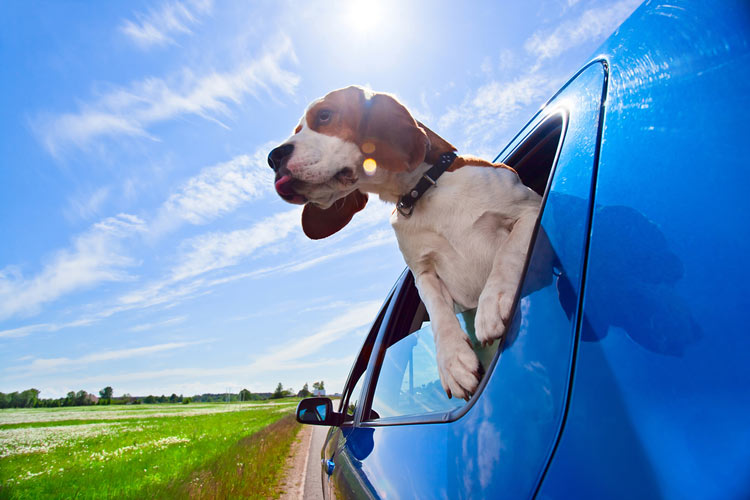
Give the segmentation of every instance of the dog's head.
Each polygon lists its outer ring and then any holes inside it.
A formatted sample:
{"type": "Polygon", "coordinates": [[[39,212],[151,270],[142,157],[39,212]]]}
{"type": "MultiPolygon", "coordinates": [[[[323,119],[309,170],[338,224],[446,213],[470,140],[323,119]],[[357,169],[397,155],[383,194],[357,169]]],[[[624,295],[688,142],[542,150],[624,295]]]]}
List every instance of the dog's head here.
{"type": "Polygon", "coordinates": [[[368,195],[358,190],[360,180],[375,168],[396,172],[411,171],[424,161],[429,147],[428,129],[422,127],[393,96],[382,93],[373,93],[355,85],[334,91],[315,101],[309,106],[290,138],[270,152],[267,161],[276,174],[275,181],[276,192],[289,203],[306,204],[302,217],[303,230],[309,238],[318,239],[329,236],[344,227],[355,213],[363,209],[368,195]]]}

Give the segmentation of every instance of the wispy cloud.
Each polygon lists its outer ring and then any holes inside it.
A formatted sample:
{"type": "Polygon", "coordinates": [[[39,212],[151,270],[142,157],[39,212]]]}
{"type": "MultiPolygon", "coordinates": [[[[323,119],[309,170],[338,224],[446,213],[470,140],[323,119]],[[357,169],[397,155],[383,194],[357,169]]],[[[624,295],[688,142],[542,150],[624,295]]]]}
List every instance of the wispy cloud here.
{"type": "Polygon", "coordinates": [[[106,361],[113,361],[141,357],[162,352],[180,349],[199,344],[204,344],[213,340],[203,340],[192,342],[177,342],[123,349],[102,351],[87,354],[77,358],[37,358],[26,365],[12,367],[14,374],[27,376],[31,374],[36,375],[42,372],[59,371],[65,369],[83,369],[94,363],[106,361]]]}
{"type": "MultiPolygon", "coordinates": [[[[55,376],[53,388],[39,383],[33,384],[41,389],[44,397],[63,397],[68,390],[77,390],[83,387],[92,389],[117,384],[116,393],[129,392],[142,395],[153,393],[151,388],[137,389],[138,383],[145,381],[151,383],[156,380],[165,385],[159,386],[159,392],[193,394],[216,392],[218,387],[222,390],[229,387],[234,393],[244,387],[254,391],[272,391],[275,382],[264,380],[271,373],[286,377],[293,371],[308,370],[306,377],[324,367],[340,368],[352,366],[353,356],[335,357],[329,357],[307,361],[297,360],[262,366],[244,364],[209,368],[193,367],[168,368],[155,370],[131,371],[116,374],[109,372],[84,376],[67,377],[55,376]],[[215,377],[228,377],[224,380],[216,380],[215,377]]],[[[326,386],[338,389],[343,385],[343,380],[334,380],[326,379],[326,386]]]]}
{"type": "Polygon", "coordinates": [[[13,338],[24,337],[36,332],[55,332],[65,328],[79,327],[88,325],[95,321],[93,318],[84,317],[74,321],[59,323],[38,323],[10,329],[0,330],[0,338],[13,338]]]}
{"type": "MultiPolygon", "coordinates": [[[[41,358],[25,357],[16,361],[26,363],[8,368],[5,378],[11,380],[22,378],[27,380],[54,373],[57,390],[47,390],[46,392],[63,394],[68,390],[87,386],[96,387],[115,384],[134,386],[138,381],[157,380],[168,381],[171,386],[194,382],[186,379],[193,378],[204,382],[215,377],[230,377],[220,383],[212,379],[212,387],[217,386],[223,387],[247,384],[247,380],[257,380],[255,390],[268,390],[272,383],[267,380],[269,373],[283,373],[287,376],[296,371],[325,367],[338,368],[351,366],[352,356],[339,357],[319,356],[330,345],[346,336],[361,336],[372,321],[383,301],[379,300],[342,303],[336,303],[339,307],[332,319],[320,326],[304,338],[269,346],[266,352],[245,363],[226,366],[205,368],[199,367],[169,368],[136,372],[126,370],[121,373],[114,373],[110,370],[98,375],[92,375],[99,363],[136,358],[174,351],[209,342],[215,342],[215,339],[181,342],[175,342],[86,353],[77,357],[41,358]],[[82,370],[88,375],[65,379],[65,372],[82,370]]],[[[201,390],[183,388],[177,392],[196,393],[201,390]]],[[[338,387],[341,381],[332,383],[331,387],[338,387]]],[[[120,387],[125,391],[134,390],[120,387]]]]}
{"type": "MultiPolygon", "coordinates": [[[[534,105],[541,104],[571,75],[562,71],[550,61],[567,51],[598,38],[603,38],[617,27],[640,4],[642,0],[620,0],[606,6],[586,9],[574,18],[559,25],[550,31],[538,30],[524,43],[525,57],[503,51],[497,60],[485,59],[480,68],[487,77],[487,81],[478,87],[469,91],[459,106],[450,106],[438,121],[438,126],[463,136],[463,145],[467,150],[484,157],[491,157],[497,153],[499,138],[507,132],[507,125],[517,119],[519,113],[534,105]]],[[[566,9],[579,8],[577,0],[569,0],[566,9]]]]}
{"type": "Polygon", "coordinates": [[[172,271],[172,279],[176,281],[192,277],[214,270],[234,265],[262,247],[286,238],[293,229],[299,227],[301,210],[296,208],[267,218],[246,229],[241,229],[229,232],[218,232],[205,234],[184,242],[184,250],[179,262],[172,271]]]}
{"type": "Polygon", "coordinates": [[[139,324],[128,329],[132,332],[138,332],[150,330],[164,327],[171,326],[183,323],[187,318],[187,316],[178,316],[155,322],[139,324]]]}
{"type": "Polygon", "coordinates": [[[258,198],[271,191],[273,183],[273,174],[266,162],[266,154],[273,147],[269,144],[259,147],[252,157],[248,155],[238,156],[227,162],[204,168],[199,174],[189,179],[169,197],[163,205],[154,225],[158,230],[177,221],[186,221],[193,224],[203,224],[218,216],[232,211],[245,202],[258,198]]]}
{"type": "Polygon", "coordinates": [[[323,325],[314,333],[301,339],[297,339],[284,346],[274,346],[273,351],[252,361],[253,367],[271,367],[282,363],[294,361],[316,353],[325,347],[357,329],[371,324],[375,315],[382,304],[380,300],[351,304],[341,313],[332,320],[323,325]]]}
{"type": "Polygon", "coordinates": [[[152,77],[133,83],[127,88],[115,88],[92,102],[81,104],[79,112],[41,116],[33,123],[36,133],[47,150],[55,156],[64,147],[73,145],[84,149],[91,141],[102,137],[133,136],[155,138],[147,131],[152,125],[190,114],[225,125],[219,121],[219,117],[231,116],[230,104],[240,104],[247,95],[258,96],[261,91],[270,94],[276,89],[288,94],[293,94],[300,80],[299,76],[281,67],[282,63],[289,61],[297,62],[290,38],[281,37],[257,58],[243,63],[230,72],[213,72],[198,76],[190,68],[184,68],[181,73],[168,79],[152,77]]]}
{"type": "Polygon", "coordinates": [[[200,0],[178,1],[165,1],[159,8],[149,9],[146,13],[138,12],[134,14],[135,20],[125,20],[120,27],[120,31],[139,47],[143,49],[147,49],[157,46],[162,46],[175,43],[174,36],[193,33],[190,28],[199,22],[199,17],[211,12],[213,0],[200,0]]]}
{"type": "Polygon", "coordinates": [[[126,269],[136,262],[121,249],[122,240],[144,230],[145,223],[135,215],[121,214],[115,217],[110,217],[95,224],[87,231],[75,237],[71,248],[57,251],[40,273],[31,278],[25,278],[17,267],[6,267],[0,271],[0,320],[16,315],[33,313],[43,304],[54,300],[67,293],[90,287],[105,281],[121,281],[129,279],[126,269]]]}
{"type": "Polygon", "coordinates": [[[542,102],[560,85],[561,79],[556,79],[535,73],[529,73],[506,81],[493,80],[481,86],[467,95],[461,105],[450,107],[438,122],[440,127],[444,129],[452,127],[458,128],[464,134],[464,144],[467,149],[481,156],[491,157],[496,152],[498,136],[510,120],[523,108],[542,102]]]}
{"type": "Polygon", "coordinates": [[[201,275],[236,265],[241,261],[264,247],[286,238],[299,224],[301,208],[294,209],[268,217],[247,228],[226,232],[211,232],[183,241],[181,253],[176,258],[176,263],[163,277],[137,289],[120,296],[117,300],[117,305],[109,309],[113,313],[131,309],[149,307],[203,294],[215,286],[219,285],[222,281],[204,279],[201,275]]]}
{"type": "MultiPolygon", "coordinates": [[[[550,33],[539,31],[533,34],[524,46],[527,52],[537,57],[537,65],[544,61],[558,56],[570,48],[609,34],[633,12],[636,7],[641,4],[641,0],[621,0],[609,5],[587,9],[577,18],[559,25],[555,30],[550,33]]],[[[570,6],[577,3],[568,1],[570,6]]]]}
{"type": "Polygon", "coordinates": [[[73,221],[82,219],[85,220],[99,215],[102,205],[106,202],[110,195],[110,189],[105,186],[83,195],[72,196],[68,198],[68,206],[64,211],[66,218],[73,221]]]}
{"type": "Polygon", "coordinates": [[[314,267],[328,261],[384,245],[396,245],[395,236],[390,228],[372,229],[388,220],[389,209],[382,204],[374,202],[361,211],[346,229],[324,242],[308,242],[301,237],[297,240],[288,240],[300,223],[300,207],[266,218],[247,228],[226,232],[212,232],[184,241],[182,247],[182,252],[175,257],[175,264],[160,278],[134,289],[96,307],[96,313],[85,314],[73,321],[38,323],[0,331],[0,338],[22,337],[39,332],[56,332],[62,329],[92,325],[116,314],[158,306],[169,306],[210,293],[214,288],[239,280],[263,278],[272,275],[290,274],[314,267]],[[250,271],[222,273],[218,272],[239,264],[245,259],[264,251],[285,238],[287,254],[296,258],[289,258],[281,265],[256,269],[250,271]],[[337,242],[352,237],[355,241],[339,246],[337,242]]]}

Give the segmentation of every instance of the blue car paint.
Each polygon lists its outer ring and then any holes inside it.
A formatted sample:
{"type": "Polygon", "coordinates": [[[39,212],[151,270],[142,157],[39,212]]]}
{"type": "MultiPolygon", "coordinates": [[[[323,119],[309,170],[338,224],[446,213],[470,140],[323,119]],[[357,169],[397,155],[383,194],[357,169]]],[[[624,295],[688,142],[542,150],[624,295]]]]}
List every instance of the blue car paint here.
{"type": "Polygon", "coordinates": [[[555,266],[550,283],[539,289],[525,291],[507,342],[483,389],[462,413],[448,417],[445,423],[378,425],[359,422],[332,431],[323,456],[337,463],[331,479],[323,479],[332,496],[383,498],[750,498],[750,338],[746,315],[750,312],[749,271],[743,260],[750,252],[748,233],[750,163],[741,118],[750,98],[750,4],[744,1],[722,2],[683,1],[666,3],[646,2],[602,47],[597,58],[572,80],[531,122],[500,156],[508,155],[535,125],[562,106],[570,115],[533,255],[554,250],[555,266]],[[603,87],[606,98],[604,115],[598,115],[603,87]]]}
{"type": "Polygon", "coordinates": [[[538,497],[542,498],[750,498],[750,288],[748,220],[749,208],[750,165],[744,118],[750,99],[750,2],[712,2],[686,1],[642,6],[602,49],[611,63],[611,75],[597,183],[581,332],[571,402],[563,436],[538,497]]]}
{"type": "Polygon", "coordinates": [[[439,498],[466,498],[476,495],[488,497],[500,490],[511,498],[528,497],[535,489],[556,439],[567,397],[567,386],[576,328],[576,298],[579,290],[588,225],[589,202],[595,163],[601,99],[606,79],[606,65],[595,61],[561,92],[529,126],[530,130],[551,116],[566,115],[567,128],[541,223],[542,233],[537,237],[528,274],[544,274],[545,287],[533,291],[525,290],[518,314],[502,352],[486,384],[464,416],[449,424],[439,423],[419,425],[385,425],[365,422],[344,432],[347,442],[336,458],[345,463],[341,476],[334,478],[344,492],[354,492],[364,484],[373,485],[369,491],[363,488],[355,496],[365,495],[373,498],[418,497],[426,491],[439,498]],[[561,302],[561,289],[567,290],[568,303],[561,302]]]}

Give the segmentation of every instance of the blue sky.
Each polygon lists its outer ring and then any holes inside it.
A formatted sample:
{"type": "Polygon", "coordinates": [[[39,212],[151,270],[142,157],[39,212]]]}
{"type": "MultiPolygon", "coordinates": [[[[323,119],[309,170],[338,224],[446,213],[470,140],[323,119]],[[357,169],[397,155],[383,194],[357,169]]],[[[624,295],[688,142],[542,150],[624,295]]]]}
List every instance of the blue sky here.
{"type": "Polygon", "coordinates": [[[4,2],[0,10],[0,109],[0,229],[0,392],[38,388],[44,397],[58,397],[73,389],[95,392],[110,384],[117,394],[158,394],[272,390],[278,382],[297,390],[306,382],[324,379],[329,392],[340,391],[370,322],[404,264],[387,221],[392,208],[375,200],[343,231],[325,241],[307,241],[299,226],[300,207],[284,204],[273,191],[272,174],[265,161],[268,150],[289,135],[309,101],[343,85],[358,84],[397,94],[417,117],[464,152],[492,158],[637,6],[638,0],[537,0],[490,2],[265,2],[186,0],[148,2],[4,2]]]}

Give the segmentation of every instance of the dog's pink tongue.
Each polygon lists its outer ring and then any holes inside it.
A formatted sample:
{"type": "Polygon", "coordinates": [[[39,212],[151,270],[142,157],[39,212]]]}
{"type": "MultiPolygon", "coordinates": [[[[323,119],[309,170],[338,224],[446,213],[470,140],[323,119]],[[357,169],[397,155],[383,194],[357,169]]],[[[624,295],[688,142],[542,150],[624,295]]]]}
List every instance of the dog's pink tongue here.
{"type": "Polygon", "coordinates": [[[275,182],[275,188],[277,192],[282,198],[288,202],[298,204],[304,204],[306,201],[304,197],[298,194],[293,190],[291,185],[293,180],[291,175],[284,175],[275,182]]]}
{"type": "Polygon", "coordinates": [[[295,194],[291,187],[292,177],[289,175],[284,175],[275,182],[275,187],[278,193],[283,196],[294,196],[295,194]]]}

